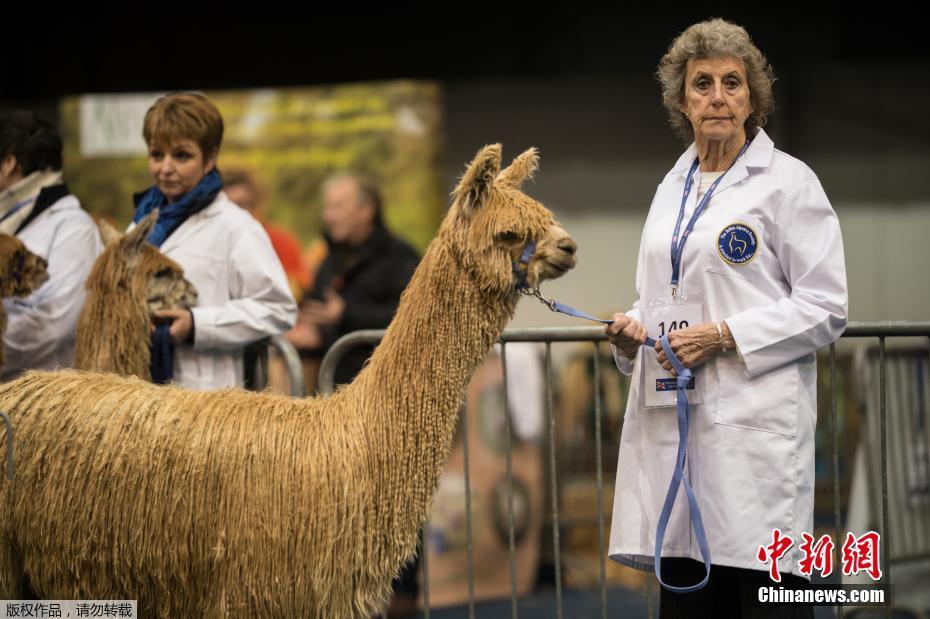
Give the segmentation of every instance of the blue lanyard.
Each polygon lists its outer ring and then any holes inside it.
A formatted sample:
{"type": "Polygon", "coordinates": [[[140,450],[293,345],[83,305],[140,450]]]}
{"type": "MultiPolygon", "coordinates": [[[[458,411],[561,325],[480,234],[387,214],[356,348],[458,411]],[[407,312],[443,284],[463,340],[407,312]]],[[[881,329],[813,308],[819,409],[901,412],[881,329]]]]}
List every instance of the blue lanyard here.
{"type": "MultiPolygon", "coordinates": [[[[689,171],[683,193],[680,209],[671,243],[671,252],[672,274],[671,283],[673,295],[676,293],[679,283],[681,260],[683,249],[688,237],[692,231],[697,220],[706,208],[715,190],[724,177],[726,172],[716,179],[704,195],[691,217],[683,233],[680,228],[683,220],[687,200],[693,185],[693,178],[700,161],[696,158],[689,171]]],[[[738,154],[734,162],[746,151],[750,144],[747,140],[738,154]]],[[[732,164],[728,170],[732,168],[732,164]]]]}

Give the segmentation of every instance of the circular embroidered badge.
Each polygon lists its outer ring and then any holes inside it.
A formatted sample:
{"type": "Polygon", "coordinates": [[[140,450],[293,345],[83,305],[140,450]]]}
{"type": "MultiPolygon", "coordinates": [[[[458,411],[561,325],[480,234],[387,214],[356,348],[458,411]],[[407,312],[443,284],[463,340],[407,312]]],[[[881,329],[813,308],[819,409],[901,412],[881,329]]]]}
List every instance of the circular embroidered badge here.
{"type": "Polygon", "coordinates": [[[718,254],[726,262],[733,265],[744,265],[751,261],[757,253],[758,247],[757,233],[747,225],[742,223],[733,223],[728,225],[718,234],[717,241],[718,254]]]}

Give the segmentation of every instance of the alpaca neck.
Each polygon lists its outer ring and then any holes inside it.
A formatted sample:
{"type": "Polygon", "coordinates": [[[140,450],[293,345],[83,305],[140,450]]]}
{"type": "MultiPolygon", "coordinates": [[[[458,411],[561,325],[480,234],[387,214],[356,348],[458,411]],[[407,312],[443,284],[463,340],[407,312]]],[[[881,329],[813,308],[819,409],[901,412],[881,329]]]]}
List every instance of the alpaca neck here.
{"type": "Polygon", "coordinates": [[[134,375],[146,380],[151,380],[150,367],[150,342],[148,312],[144,302],[137,299],[139,294],[133,291],[115,292],[111,290],[105,291],[96,287],[90,287],[84,309],[79,320],[75,354],[75,368],[83,370],[114,373],[125,376],[134,375]]]}
{"type": "Polygon", "coordinates": [[[358,399],[379,461],[378,502],[393,513],[393,522],[400,530],[414,534],[426,516],[428,505],[446,461],[468,381],[512,316],[518,295],[490,295],[482,292],[456,256],[447,237],[442,233],[431,245],[403,296],[397,313],[367,368],[349,388],[358,399]]]}

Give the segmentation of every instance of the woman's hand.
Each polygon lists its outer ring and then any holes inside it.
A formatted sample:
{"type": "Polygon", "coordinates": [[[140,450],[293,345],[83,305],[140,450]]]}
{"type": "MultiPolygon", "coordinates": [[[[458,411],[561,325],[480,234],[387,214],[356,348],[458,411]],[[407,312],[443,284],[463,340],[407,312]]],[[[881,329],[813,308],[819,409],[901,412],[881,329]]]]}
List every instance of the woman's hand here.
{"type": "Polygon", "coordinates": [[[615,313],[612,317],[615,321],[607,326],[605,330],[609,340],[623,355],[629,359],[635,359],[639,348],[645,341],[647,334],[645,326],[623,313],[615,313]]]}
{"type": "Polygon", "coordinates": [[[154,311],[155,318],[165,320],[171,320],[170,331],[170,336],[173,343],[177,345],[188,341],[192,333],[194,327],[193,318],[191,311],[186,309],[164,309],[154,311]]]}
{"type": "MultiPolygon", "coordinates": [[[[725,322],[720,322],[721,333],[718,333],[715,323],[704,323],[671,332],[668,337],[669,345],[684,367],[689,369],[698,366],[721,352],[735,348],[735,343],[725,322]]],[[[666,356],[661,342],[657,341],[655,346],[658,361],[663,368],[674,376],[678,376],[671,363],[666,356]]]]}

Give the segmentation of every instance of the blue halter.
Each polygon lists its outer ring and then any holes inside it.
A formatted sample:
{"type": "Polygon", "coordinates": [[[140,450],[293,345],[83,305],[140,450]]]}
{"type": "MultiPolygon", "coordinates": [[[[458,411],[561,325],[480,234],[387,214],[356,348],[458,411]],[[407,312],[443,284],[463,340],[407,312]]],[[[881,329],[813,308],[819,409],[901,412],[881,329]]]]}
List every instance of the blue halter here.
{"type": "Polygon", "coordinates": [[[524,249],[518,261],[512,261],[512,271],[517,280],[517,289],[522,292],[529,290],[527,278],[529,262],[536,250],[536,241],[530,241],[524,249]]]}

